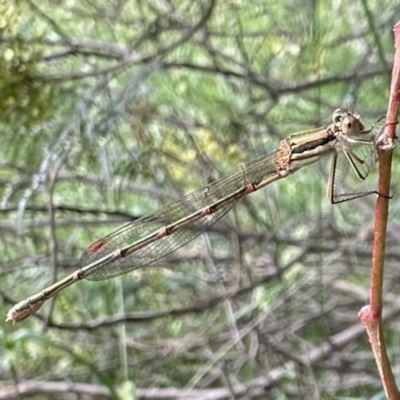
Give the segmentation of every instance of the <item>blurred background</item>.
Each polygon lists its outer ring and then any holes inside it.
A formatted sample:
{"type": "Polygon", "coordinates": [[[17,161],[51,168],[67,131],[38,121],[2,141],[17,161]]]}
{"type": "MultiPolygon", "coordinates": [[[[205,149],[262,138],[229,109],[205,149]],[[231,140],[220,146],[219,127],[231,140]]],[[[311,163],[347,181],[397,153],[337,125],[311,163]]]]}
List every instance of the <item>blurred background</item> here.
{"type": "MultiPolygon", "coordinates": [[[[292,134],[331,123],[332,112],[340,106],[359,112],[367,128],[386,112],[393,52],[392,28],[400,17],[400,4],[395,0],[348,2],[337,1],[208,0],[56,1],[26,1],[0,3],[0,133],[0,293],[2,300],[0,330],[0,399],[318,399],[359,398],[376,400],[385,398],[371,349],[357,313],[368,302],[375,196],[370,196],[332,206],[325,194],[330,160],[320,162],[241,200],[227,215],[196,240],[163,259],[124,276],[106,281],[82,281],[62,292],[29,319],[14,325],[2,322],[9,307],[78,269],[80,258],[88,245],[123,225],[221,177],[239,165],[276,148],[280,140],[292,134]]],[[[396,377],[400,370],[399,269],[400,207],[397,154],[395,153],[385,273],[385,334],[396,377]]],[[[366,185],[375,190],[377,173],[370,173],[366,185]]]]}

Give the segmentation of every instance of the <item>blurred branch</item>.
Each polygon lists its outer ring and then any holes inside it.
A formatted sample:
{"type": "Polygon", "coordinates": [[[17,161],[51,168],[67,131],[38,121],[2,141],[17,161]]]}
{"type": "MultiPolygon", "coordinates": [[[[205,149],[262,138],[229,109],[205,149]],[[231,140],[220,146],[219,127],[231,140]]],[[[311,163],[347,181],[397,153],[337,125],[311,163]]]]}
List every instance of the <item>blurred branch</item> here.
{"type": "Polygon", "coordinates": [[[185,62],[172,62],[166,61],[162,63],[165,68],[186,69],[213,74],[220,74],[227,77],[232,77],[252,82],[253,84],[269,91],[274,98],[280,96],[293,93],[298,93],[329,85],[336,83],[344,83],[353,82],[358,80],[363,81],[385,74],[386,70],[380,65],[369,65],[367,69],[361,70],[358,68],[341,75],[336,74],[332,76],[328,76],[311,80],[297,81],[293,84],[284,82],[272,81],[253,71],[247,71],[244,73],[233,70],[223,69],[214,65],[201,65],[185,62]]]}
{"type": "Polygon", "coordinates": [[[184,30],[180,37],[172,43],[166,45],[162,45],[151,53],[147,54],[140,54],[134,51],[126,55],[123,60],[112,66],[106,68],[93,70],[88,72],[77,72],[61,75],[49,75],[37,76],[36,78],[42,82],[63,81],[67,80],[69,81],[86,79],[86,78],[118,73],[136,64],[145,64],[164,57],[191,38],[195,33],[205,25],[212,14],[216,1],[217,0],[211,0],[208,6],[205,10],[196,24],[189,28],[184,30]]]}

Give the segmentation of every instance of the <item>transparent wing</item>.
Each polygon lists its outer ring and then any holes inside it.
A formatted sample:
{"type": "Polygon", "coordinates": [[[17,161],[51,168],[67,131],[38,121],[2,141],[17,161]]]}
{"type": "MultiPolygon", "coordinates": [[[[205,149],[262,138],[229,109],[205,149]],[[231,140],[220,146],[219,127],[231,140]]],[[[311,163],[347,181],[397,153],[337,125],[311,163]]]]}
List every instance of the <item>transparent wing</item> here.
{"type": "MultiPolygon", "coordinates": [[[[176,202],[170,204],[152,213],[124,226],[105,237],[93,243],[84,253],[80,262],[81,268],[97,262],[106,256],[159,231],[167,225],[184,219],[199,210],[211,204],[253,182],[258,182],[275,173],[276,151],[250,162],[234,170],[226,176],[202,189],[196,191],[176,202]]],[[[82,275],[88,280],[102,280],[123,274],[151,263],[185,245],[201,234],[229,211],[234,203],[230,202],[219,208],[211,214],[202,217],[166,236],[159,238],[124,257],[119,257],[103,266],[89,270],[82,271],[82,275]]]]}

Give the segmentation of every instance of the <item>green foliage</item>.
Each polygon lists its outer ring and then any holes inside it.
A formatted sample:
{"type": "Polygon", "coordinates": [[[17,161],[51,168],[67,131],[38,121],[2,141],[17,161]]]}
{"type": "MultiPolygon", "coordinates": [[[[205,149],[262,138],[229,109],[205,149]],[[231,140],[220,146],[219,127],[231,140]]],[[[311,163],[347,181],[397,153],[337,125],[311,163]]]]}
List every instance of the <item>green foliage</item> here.
{"type": "MultiPolygon", "coordinates": [[[[240,0],[217,1],[202,26],[188,35],[210,6],[208,1],[91,2],[60,1],[50,4],[30,1],[1,3],[0,19],[0,101],[1,121],[0,216],[1,288],[4,315],[11,305],[76,270],[85,247],[124,224],[135,220],[222,176],[243,163],[275,149],[281,139],[294,133],[330,123],[333,110],[344,105],[359,112],[367,128],[385,112],[388,94],[388,65],[392,52],[391,30],[399,6],[392,1],[368,1],[373,20],[360,3],[240,0]]],[[[81,281],[58,295],[53,305],[49,302],[35,315],[18,325],[0,325],[2,379],[8,387],[24,380],[82,382],[108,387],[111,398],[140,398],[149,390],[171,389],[181,394],[190,387],[210,396],[233,387],[234,397],[309,398],[317,392],[321,398],[367,398],[378,391],[374,362],[366,340],[345,335],[357,322],[356,314],[368,297],[373,196],[333,208],[325,198],[325,188],[330,166],[328,159],[318,165],[304,169],[254,195],[247,196],[201,238],[163,259],[115,280],[100,282],[81,281]],[[330,348],[341,332],[348,339],[330,348]]],[[[400,208],[396,196],[391,202],[393,230],[388,242],[389,268],[398,264],[396,222],[400,208]]],[[[397,268],[390,269],[387,298],[396,298],[397,268]]],[[[395,326],[390,330],[390,349],[396,354],[397,336],[395,326]]],[[[372,174],[365,186],[374,187],[377,176],[372,174]]],[[[398,166],[395,162],[393,177],[398,176],[398,166]]],[[[399,191],[394,178],[393,192],[399,191]]]]}

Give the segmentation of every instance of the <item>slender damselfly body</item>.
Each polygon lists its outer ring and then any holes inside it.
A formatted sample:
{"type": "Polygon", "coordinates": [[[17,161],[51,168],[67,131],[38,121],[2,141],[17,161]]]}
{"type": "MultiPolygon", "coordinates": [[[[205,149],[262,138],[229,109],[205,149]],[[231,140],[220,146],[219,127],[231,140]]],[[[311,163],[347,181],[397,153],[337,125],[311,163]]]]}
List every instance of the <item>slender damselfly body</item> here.
{"type": "Polygon", "coordinates": [[[377,161],[377,150],[391,150],[396,144],[390,143],[380,147],[375,144],[385,122],[380,121],[370,129],[365,129],[358,115],[340,107],[333,114],[332,123],[326,127],[316,129],[293,135],[281,141],[277,149],[259,158],[244,164],[223,177],[175,202],[122,227],[103,238],[99,239],[87,248],[80,261],[80,268],[70,275],[16,305],[7,312],[7,320],[20,321],[37,311],[46,300],[65,288],[84,278],[90,280],[104,280],[124,274],[154,262],[188,243],[203,232],[228,212],[235,203],[243,197],[278,180],[282,179],[326,156],[332,156],[332,165],[328,187],[328,193],[331,203],[338,203],[375,192],[352,194],[335,193],[335,179],[337,179],[337,161],[339,149],[343,152],[356,176],[361,180],[365,179],[371,168],[377,161]]]}

